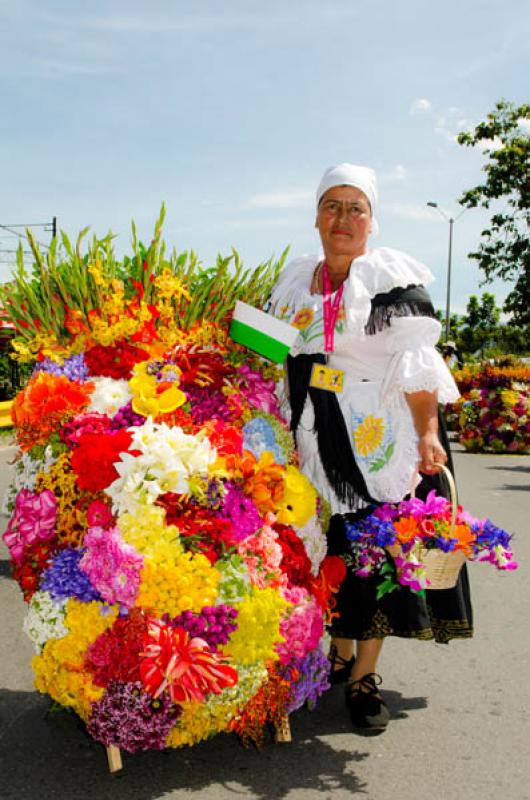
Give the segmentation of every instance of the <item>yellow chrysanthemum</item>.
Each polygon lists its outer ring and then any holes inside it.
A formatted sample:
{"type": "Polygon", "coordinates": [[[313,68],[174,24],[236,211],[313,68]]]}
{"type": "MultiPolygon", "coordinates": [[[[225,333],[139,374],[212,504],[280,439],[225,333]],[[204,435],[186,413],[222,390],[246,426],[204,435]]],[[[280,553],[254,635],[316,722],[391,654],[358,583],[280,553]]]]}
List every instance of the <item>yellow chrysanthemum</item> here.
{"type": "Polygon", "coordinates": [[[160,617],[165,613],[175,616],[185,611],[190,610],[198,613],[205,606],[214,605],[218,594],[217,588],[221,577],[219,572],[204,555],[185,552],[175,558],[174,564],[156,560],[147,560],[142,571],[142,579],[139,590],[136,605],[150,610],[160,617]]]}
{"type": "Polygon", "coordinates": [[[285,640],[280,633],[280,623],[283,613],[292,605],[282,597],[276,589],[270,588],[261,589],[254,587],[249,595],[245,597],[238,607],[237,630],[232,634],[228,643],[224,649],[231,659],[244,664],[250,664],[262,661],[277,660],[279,656],[274,646],[278,643],[285,640]]]}
{"type": "Polygon", "coordinates": [[[282,499],[277,507],[277,519],[281,523],[301,528],[313,517],[316,512],[317,493],[308,479],[298,469],[291,465],[286,465],[284,491],[282,499]]]}
{"type": "Polygon", "coordinates": [[[384,424],[383,419],[372,415],[368,415],[364,419],[357,427],[354,432],[355,447],[361,456],[367,456],[378,448],[383,441],[384,435],[384,424]]]}
{"type": "Polygon", "coordinates": [[[144,504],[139,507],[135,514],[125,513],[118,517],[118,526],[123,539],[145,557],[153,561],[175,564],[177,558],[184,552],[179,539],[179,532],[177,526],[165,524],[165,511],[159,506],[144,504]]]}
{"type": "Polygon", "coordinates": [[[93,684],[90,672],[84,670],[86,652],[90,644],[102,633],[113,624],[118,612],[118,608],[111,608],[94,601],[87,603],[69,599],[64,623],[70,632],[60,639],[51,639],[45,644],[42,654],[35,656],[32,663],[35,674],[35,686],[41,693],[47,693],[60,704],[72,708],[84,719],[88,717],[93,703],[100,699],[105,690],[93,684]]]}

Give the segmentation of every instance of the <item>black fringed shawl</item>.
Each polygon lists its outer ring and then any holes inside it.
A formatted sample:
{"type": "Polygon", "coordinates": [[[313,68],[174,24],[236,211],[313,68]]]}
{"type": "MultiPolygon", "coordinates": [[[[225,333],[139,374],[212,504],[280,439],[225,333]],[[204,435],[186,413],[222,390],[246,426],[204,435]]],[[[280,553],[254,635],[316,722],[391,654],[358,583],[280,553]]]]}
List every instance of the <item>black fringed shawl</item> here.
{"type": "MultiPolygon", "coordinates": [[[[355,460],[349,434],[336,395],[331,392],[309,386],[311,371],[314,363],[326,363],[325,354],[303,354],[295,357],[287,356],[287,368],[289,395],[291,410],[291,429],[295,437],[308,393],[313,404],[315,421],[314,426],[320,458],[328,481],[339,500],[353,508],[357,507],[359,498],[369,503],[375,502],[369,493],[363,476],[355,460]]],[[[371,336],[389,326],[393,317],[420,316],[435,317],[434,309],[427,291],[421,285],[410,285],[405,288],[394,288],[389,292],[376,295],[371,302],[371,312],[364,331],[371,336]]]]}

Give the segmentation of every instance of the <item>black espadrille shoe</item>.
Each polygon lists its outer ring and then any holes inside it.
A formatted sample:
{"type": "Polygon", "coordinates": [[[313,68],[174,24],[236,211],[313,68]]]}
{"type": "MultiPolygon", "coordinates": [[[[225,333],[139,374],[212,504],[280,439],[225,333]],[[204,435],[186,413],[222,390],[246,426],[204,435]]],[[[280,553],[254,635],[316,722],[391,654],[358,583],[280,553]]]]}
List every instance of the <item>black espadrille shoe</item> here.
{"type": "Polygon", "coordinates": [[[382,682],[381,677],[375,673],[370,673],[355,681],[350,680],[345,688],[345,701],[348,709],[353,727],[375,732],[381,732],[385,730],[388,724],[390,717],[388,709],[381,696],[378,687],[382,682]]]}

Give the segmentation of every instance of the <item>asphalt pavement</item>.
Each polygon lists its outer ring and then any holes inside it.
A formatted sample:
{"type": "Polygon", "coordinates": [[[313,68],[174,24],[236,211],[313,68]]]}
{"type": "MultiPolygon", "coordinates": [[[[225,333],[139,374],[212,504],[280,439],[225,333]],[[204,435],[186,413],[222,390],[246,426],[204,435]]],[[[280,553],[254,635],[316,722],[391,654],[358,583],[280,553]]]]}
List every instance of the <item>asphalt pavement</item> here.
{"type": "MultiPolygon", "coordinates": [[[[6,800],[88,800],[178,800],[225,800],[239,798],[262,800],[341,800],[355,796],[368,800],[530,800],[530,622],[530,533],[530,456],[469,455],[454,448],[460,501],[474,516],[487,517],[516,535],[514,545],[521,569],[501,574],[488,565],[470,565],[477,634],[473,639],[447,645],[392,639],[386,641],[380,665],[384,694],[393,718],[386,732],[374,738],[351,732],[340,687],[330,690],[313,712],[302,710],[292,716],[293,743],[276,745],[270,740],[260,752],[241,747],[234,735],[221,735],[194,748],[123,755],[124,771],[109,775],[104,749],[86,737],[71,714],[48,712],[50,701],[33,689],[30,661],[34,650],[21,629],[25,606],[17,585],[11,580],[5,545],[0,548],[0,688],[1,751],[0,796],[6,800]]],[[[0,492],[8,484],[13,449],[0,449],[0,492]]]]}

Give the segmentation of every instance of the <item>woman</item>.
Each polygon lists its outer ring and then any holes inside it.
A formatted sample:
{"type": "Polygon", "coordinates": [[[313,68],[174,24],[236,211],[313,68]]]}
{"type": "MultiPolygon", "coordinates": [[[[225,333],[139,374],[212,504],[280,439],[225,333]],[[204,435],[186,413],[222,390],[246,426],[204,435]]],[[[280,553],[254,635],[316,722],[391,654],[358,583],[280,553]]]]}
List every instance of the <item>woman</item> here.
{"type": "MultiPolygon", "coordinates": [[[[342,163],[327,170],[318,186],[316,222],[324,255],[297,258],[286,267],[272,293],[270,313],[298,327],[301,332],[287,362],[287,397],[302,470],[330,504],[333,514],[328,532],[329,552],[340,555],[349,551],[343,524],[361,518],[374,503],[402,501],[422,475],[416,494],[423,497],[432,487],[443,493],[438,474],[451,457],[438,417],[438,404],[457,400],[458,390],[436,347],[441,329],[424,286],[434,279],[429,270],[410,256],[389,248],[369,249],[368,238],[377,231],[376,212],[377,193],[375,173],[367,168],[342,163]],[[326,388],[322,388],[322,364],[330,368],[326,388]]],[[[472,636],[472,615],[465,567],[454,590],[428,591],[425,599],[404,588],[376,600],[376,578],[357,578],[351,569],[337,597],[338,616],[332,627],[332,683],[347,679],[346,701],[354,727],[384,730],[390,716],[378,689],[381,679],[375,668],[386,635],[441,641],[472,636]],[[358,644],[353,657],[353,640],[358,644]]]]}

